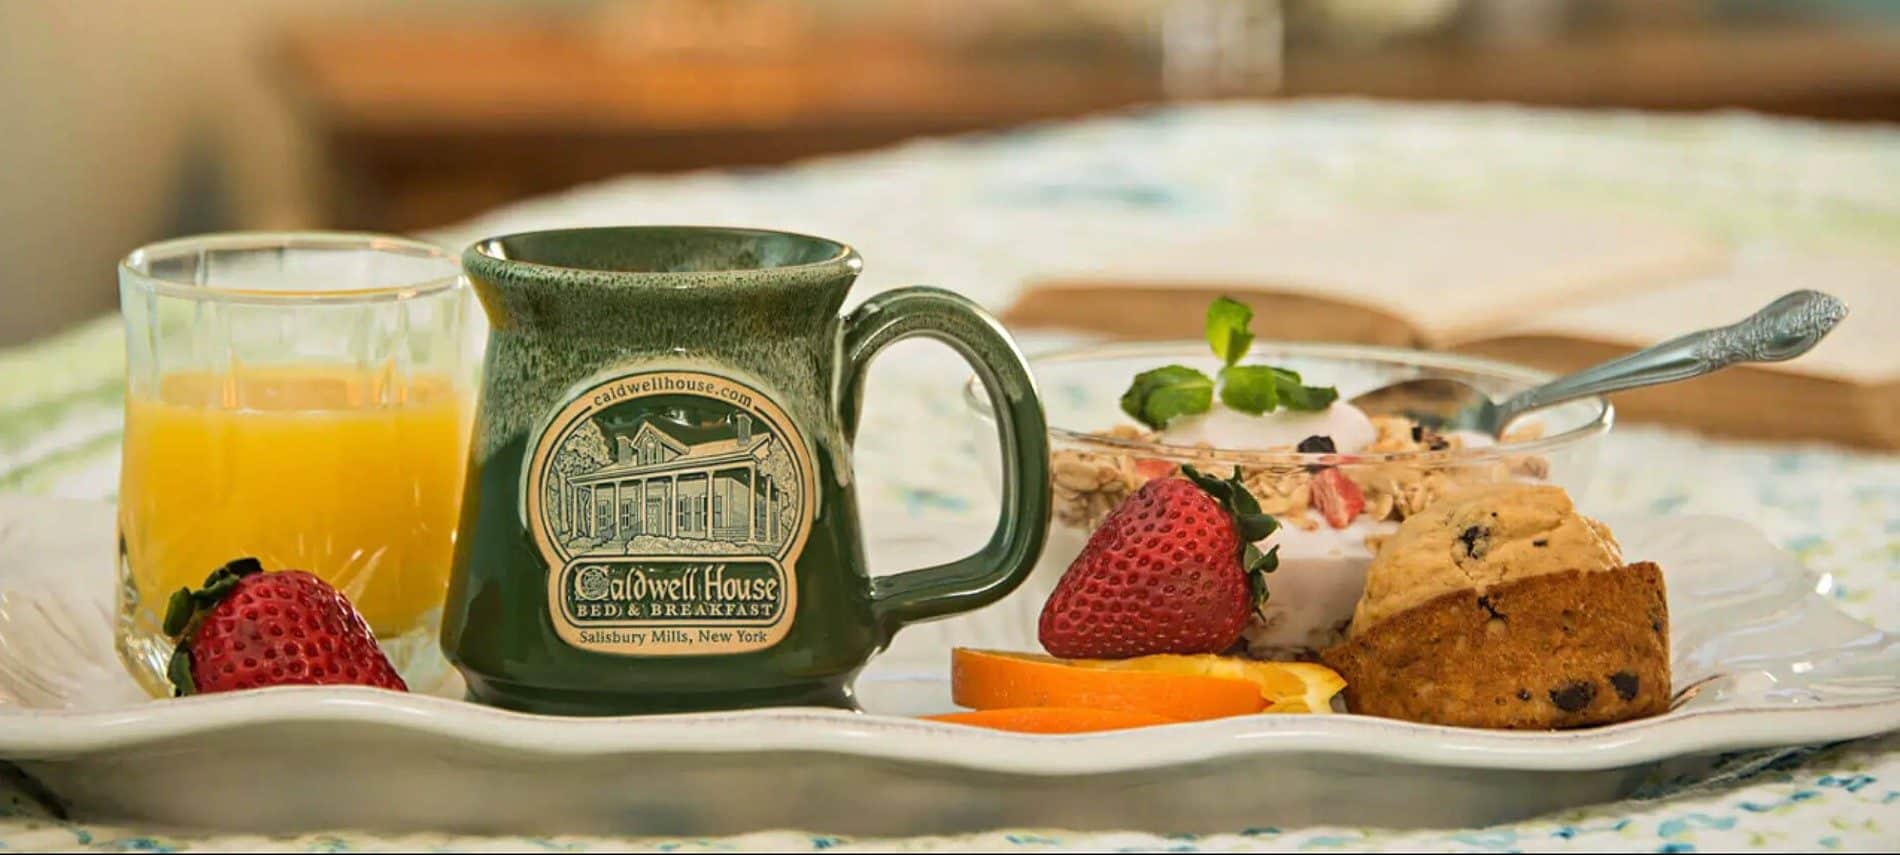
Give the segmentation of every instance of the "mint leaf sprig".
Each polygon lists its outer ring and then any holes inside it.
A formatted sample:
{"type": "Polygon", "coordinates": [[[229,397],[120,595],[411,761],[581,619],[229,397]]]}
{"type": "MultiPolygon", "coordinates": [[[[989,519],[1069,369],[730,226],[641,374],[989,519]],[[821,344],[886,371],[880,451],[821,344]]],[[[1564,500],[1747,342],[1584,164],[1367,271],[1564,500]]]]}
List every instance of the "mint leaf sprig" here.
{"type": "Polygon", "coordinates": [[[1304,386],[1298,373],[1287,369],[1262,365],[1258,366],[1231,366],[1221,372],[1220,400],[1233,409],[1257,415],[1282,407],[1292,410],[1309,412],[1323,410],[1339,397],[1336,387],[1304,386]]]}
{"type": "Polygon", "coordinates": [[[1169,365],[1138,374],[1120,401],[1122,411],[1157,430],[1177,416],[1206,412],[1210,410],[1215,388],[1214,381],[1198,370],[1180,365],[1169,365]]]}
{"type": "MultiPolygon", "coordinates": [[[[1223,361],[1218,387],[1219,399],[1228,407],[1257,416],[1279,408],[1308,412],[1323,410],[1339,398],[1336,387],[1305,386],[1297,372],[1276,366],[1238,364],[1255,339],[1248,329],[1253,314],[1249,306],[1223,296],[1208,306],[1204,333],[1212,351],[1223,361]]],[[[1152,429],[1160,429],[1176,417],[1208,412],[1216,391],[1216,380],[1189,366],[1168,365],[1138,374],[1120,400],[1123,411],[1152,429]]]]}
{"type": "Polygon", "coordinates": [[[1216,356],[1221,358],[1225,367],[1232,367],[1243,357],[1255,338],[1248,329],[1253,315],[1252,310],[1246,305],[1227,297],[1221,297],[1212,302],[1207,309],[1205,324],[1205,337],[1216,356]]]}

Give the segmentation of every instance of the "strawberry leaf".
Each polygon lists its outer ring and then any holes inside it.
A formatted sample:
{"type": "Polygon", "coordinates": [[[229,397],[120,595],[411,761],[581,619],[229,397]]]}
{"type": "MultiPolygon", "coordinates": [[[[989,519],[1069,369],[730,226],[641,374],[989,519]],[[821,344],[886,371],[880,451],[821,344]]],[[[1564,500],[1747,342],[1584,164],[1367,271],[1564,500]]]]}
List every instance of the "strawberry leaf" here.
{"type": "Polygon", "coordinates": [[[191,672],[191,662],[188,649],[183,645],[176,647],[168,662],[167,669],[167,677],[174,687],[175,697],[185,697],[196,693],[195,681],[191,672]]]}
{"type": "Polygon", "coordinates": [[[162,630],[167,637],[175,639],[183,633],[195,611],[192,592],[189,588],[180,588],[171,595],[163,621],[162,630]]]}
{"type": "Polygon", "coordinates": [[[1277,552],[1279,546],[1276,544],[1264,553],[1257,548],[1250,545],[1250,549],[1246,553],[1246,569],[1251,573],[1257,573],[1264,574],[1273,572],[1278,569],[1279,563],[1277,552]]]}
{"type": "Polygon", "coordinates": [[[190,595],[201,606],[212,605],[222,600],[236,585],[243,577],[263,572],[261,564],[256,558],[246,557],[230,561],[213,572],[207,577],[204,586],[190,595]]]}
{"type": "Polygon", "coordinates": [[[1256,612],[1262,611],[1270,600],[1270,593],[1265,574],[1273,572],[1278,566],[1277,545],[1262,553],[1250,543],[1245,551],[1245,565],[1253,597],[1253,605],[1256,612]]]}
{"type": "Polygon", "coordinates": [[[1230,482],[1215,478],[1200,472],[1191,465],[1183,464],[1180,468],[1183,475],[1203,490],[1218,500],[1225,506],[1232,499],[1232,487],[1230,482]]]}
{"type": "Polygon", "coordinates": [[[170,597],[162,628],[176,643],[187,642],[201,614],[223,600],[243,578],[264,571],[258,559],[247,557],[231,561],[209,574],[203,586],[196,590],[181,588],[170,597]]]}
{"type": "Polygon", "coordinates": [[[180,588],[170,596],[162,628],[174,643],[174,650],[167,664],[167,676],[178,696],[192,695],[197,690],[191,672],[190,645],[205,615],[234,589],[243,578],[264,571],[258,559],[247,557],[233,560],[213,571],[199,590],[180,588]]]}
{"type": "Polygon", "coordinates": [[[1182,474],[1215,499],[1232,515],[1241,541],[1240,563],[1249,576],[1257,606],[1268,601],[1264,576],[1278,567],[1277,545],[1262,553],[1255,544],[1279,529],[1277,518],[1261,511],[1258,501],[1241,481],[1238,466],[1225,481],[1205,474],[1188,465],[1181,465],[1182,474]]]}

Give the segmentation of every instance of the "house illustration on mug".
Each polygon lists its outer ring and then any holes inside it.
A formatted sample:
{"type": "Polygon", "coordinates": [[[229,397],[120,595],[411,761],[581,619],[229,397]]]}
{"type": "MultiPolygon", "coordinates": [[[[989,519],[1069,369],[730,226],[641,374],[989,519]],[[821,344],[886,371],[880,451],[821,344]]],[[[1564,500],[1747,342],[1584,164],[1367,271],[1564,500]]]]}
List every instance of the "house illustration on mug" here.
{"type": "Polygon", "coordinates": [[[613,407],[599,415],[563,443],[545,486],[549,523],[562,542],[579,554],[626,554],[636,539],[663,552],[701,552],[689,542],[698,541],[718,552],[772,554],[784,540],[791,506],[796,502],[796,479],[774,464],[776,436],[756,428],[752,415],[735,410],[714,421],[691,421],[683,411],[624,413],[633,407],[613,407]]]}

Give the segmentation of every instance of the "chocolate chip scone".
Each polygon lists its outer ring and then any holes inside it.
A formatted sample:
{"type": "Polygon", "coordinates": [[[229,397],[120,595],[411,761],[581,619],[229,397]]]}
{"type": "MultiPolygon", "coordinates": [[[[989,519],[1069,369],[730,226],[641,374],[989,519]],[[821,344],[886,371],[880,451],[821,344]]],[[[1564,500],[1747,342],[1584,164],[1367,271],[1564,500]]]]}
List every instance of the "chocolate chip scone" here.
{"type": "Polygon", "coordinates": [[[1651,563],[1623,564],[1618,546],[1601,524],[1577,514],[1561,488],[1511,483],[1451,498],[1408,520],[1382,548],[1368,571],[1368,586],[1346,641],[1324,652],[1323,660],[1347,679],[1346,700],[1352,712],[1437,724],[1514,729],[1566,728],[1604,724],[1665,712],[1671,692],[1665,590],[1659,569],[1651,563]]]}
{"type": "Polygon", "coordinates": [[[1345,677],[1348,708],[1357,713],[1435,724],[1489,728],[1542,729],[1601,725],[1665,712],[1670,698],[1667,615],[1661,573],[1654,563],[1641,563],[1612,569],[1551,573],[1496,585],[1481,593],[1471,590],[1448,593],[1400,613],[1324,652],[1324,661],[1345,677]]]}

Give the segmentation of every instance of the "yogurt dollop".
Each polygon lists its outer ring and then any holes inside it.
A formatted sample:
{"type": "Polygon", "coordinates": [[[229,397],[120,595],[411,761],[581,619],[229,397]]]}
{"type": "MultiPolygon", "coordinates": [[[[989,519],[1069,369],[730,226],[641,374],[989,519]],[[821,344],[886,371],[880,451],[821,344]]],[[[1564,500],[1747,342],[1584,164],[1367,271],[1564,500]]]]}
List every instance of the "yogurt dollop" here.
{"type": "Polygon", "coordinates": [[[1377,431],[1363,410],[1343,401],[1335,401],[1324,410],[1313,412],[1282,410],[1260,415],[1252,415],[1216,403],[1208,412],[1174,419],[1160,433],[1159,440],[1165,444],[1190,446],[1204,443],[1214,448],[1232,450],[1262,450],[1270,448],[1295,446],[1308,437],[1319,435],[1330,437],[1339,452],[1355,452],[1376,440],[1377,431]]]}

